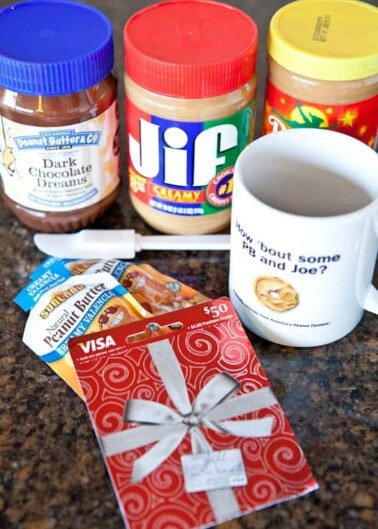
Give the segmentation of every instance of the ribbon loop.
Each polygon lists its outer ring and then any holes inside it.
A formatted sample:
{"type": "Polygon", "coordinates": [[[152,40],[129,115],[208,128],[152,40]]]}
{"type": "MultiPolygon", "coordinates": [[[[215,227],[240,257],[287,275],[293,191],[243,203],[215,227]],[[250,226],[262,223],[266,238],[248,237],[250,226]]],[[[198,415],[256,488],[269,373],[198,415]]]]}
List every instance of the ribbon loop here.
{"type": "Polygon", "coordinates": [[[240,388],[240,384],[232,377],[226,373],[219,373],[212,378],[201,390],[198,394],[194,402],[193,407],[194,412],[200,415],[207,414],[212,409],[223,401],[228,398],[240,388]]]}
{"type": "Polygon", "coordinates": [[[145,399],[130,399],[126,401],[124,413],[124,421],[128,423],[159,424],[166,424],[181,423],[181,415],[167,406],[157,402],[144,400],[145,399]]]}
{"type": "Polygon", "coordinates": [[[223,402],[218,406],[210,411],[207,416],[210,420],[217,421],[223,420],[251,412],[277,404],[277,401],[270,387],[265,387],[263,388],[257,389],[249,393],[246,393],[223,402]]]}

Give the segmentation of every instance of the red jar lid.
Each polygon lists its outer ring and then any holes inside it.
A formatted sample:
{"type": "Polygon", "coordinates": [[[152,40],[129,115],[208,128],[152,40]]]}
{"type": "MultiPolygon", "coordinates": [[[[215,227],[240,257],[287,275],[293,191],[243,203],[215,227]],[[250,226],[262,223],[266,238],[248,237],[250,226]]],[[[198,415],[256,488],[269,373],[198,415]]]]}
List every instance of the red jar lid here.
{"type": "Polygon", "coordinates": [[[148,90],[167,96],[190,98],[212,97],[231,92],[244,85],[254,74],[256,67],[256,58],[258,35],[258,29],[252,18],[242,11],[232,6],[219,2],[196,0],[172,0],[151,5],[135,13],[127,22],[124,29],[125,70],[128,76],[138,85],[148,90]]]}

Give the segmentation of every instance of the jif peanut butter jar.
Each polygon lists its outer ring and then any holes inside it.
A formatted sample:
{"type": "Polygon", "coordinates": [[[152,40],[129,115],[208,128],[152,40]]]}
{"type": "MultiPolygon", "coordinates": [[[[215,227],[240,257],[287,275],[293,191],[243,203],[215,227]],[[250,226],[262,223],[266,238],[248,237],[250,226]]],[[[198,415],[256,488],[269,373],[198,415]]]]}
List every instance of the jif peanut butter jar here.
{"type": "Polygon", "coordinates": [[[256,56],[258,33],[254,20],[241,10],[221,2],[189,0],[172,0],[151,5],[135,13],[126,23],[124,31],[126,115],[130,197],[134,208],[146,222],[159,231],[178,234],[196,234],[217,232],[228,226],[230,218],[234,164],[239,153],[252,139],[254,124],[256,85],[256,56]]]}

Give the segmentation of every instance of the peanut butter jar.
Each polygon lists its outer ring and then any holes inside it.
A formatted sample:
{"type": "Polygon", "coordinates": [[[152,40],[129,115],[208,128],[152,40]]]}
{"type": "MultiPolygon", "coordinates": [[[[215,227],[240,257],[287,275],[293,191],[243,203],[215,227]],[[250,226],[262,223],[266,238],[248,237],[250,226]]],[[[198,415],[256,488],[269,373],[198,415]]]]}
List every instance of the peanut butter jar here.
{"type": "Polygon", "coordinates": [[[378,9],[373,5],[355,0],[298,0],[286,5],[276,12],[270,23],[268,38],[268,71],[263,130],[265,134],[289,128],[307,127],[332,129],[352,136],[373,147],[377,148],[378,100],[378,9]]]}
{"type": "Polygon", "coordinates": [[[134,208],[147,223],[161,232],[180,234],[199,234],[219,231],[229,226],[234,164],[239,153],[252,140],[254,124],[254,106],[256,91],[256,56],[258,33],[254,20],[241,10],[220,2],[189,0],[172,0],[151,5],[135,13],[127,22],[124,29],[126,116],[130,198],[134,208]]]}
{"type": "Polygon", "coordinates": [[[117,197],[120,183],[119,170],[119,127],[117,105],[117,79],[113,72],[113,32],[110,22],[105,15],[93,7],[67,0],[37,0],[17,3],[0,10],[0,169],[4,202],[23,224],[37,230],[59,232],[76,230],[92,223],[110,207],[117,197]]]}

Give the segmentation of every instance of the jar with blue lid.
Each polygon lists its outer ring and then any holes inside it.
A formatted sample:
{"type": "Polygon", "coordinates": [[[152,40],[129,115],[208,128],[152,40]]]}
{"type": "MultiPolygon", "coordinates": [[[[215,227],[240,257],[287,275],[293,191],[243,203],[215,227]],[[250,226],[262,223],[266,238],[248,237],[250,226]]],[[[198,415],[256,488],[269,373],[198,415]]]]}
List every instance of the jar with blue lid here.
{"type": "Polygon", "coordinates": [[[120,186],[119,163],[119,125],[117,103],[117,79],[113,71],[114,59],[112,26],[107,17],[96,8],[68,0],[28,0],[10,5],[0,10],[0,156],[1,192],[6,205],[22,223],[33,229],[54,232],[72,231],[87,226],[104,214],[117,198],[120,186]]]}

